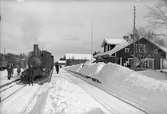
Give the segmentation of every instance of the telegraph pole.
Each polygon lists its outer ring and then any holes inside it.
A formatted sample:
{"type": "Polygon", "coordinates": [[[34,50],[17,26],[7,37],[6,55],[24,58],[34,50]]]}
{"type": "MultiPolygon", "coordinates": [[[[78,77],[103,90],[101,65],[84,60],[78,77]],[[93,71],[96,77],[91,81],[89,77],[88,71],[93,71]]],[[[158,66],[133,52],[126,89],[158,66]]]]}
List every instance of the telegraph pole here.
{"type": "Polygon", "coordinates": [[[133,19],[133,59],[134,57],[133,62],[134,62],[133,65],[134,69],[136,68],[135,64],[136,66],[135,61],[136,63],[135,59],[136,53],[136,49],[134,48],[136,48],[135,44],[136,38],[136,32],[135,34],[136,30],[136,6],[134,4],[134,9],[133,14],[134,18],[133,19]]]}
{"type": "MultiPolygon", "coordinates": [[[[0,39],[0,54],[2,52],[3,55],[3,51],[1,45],[2,45],[1,42],[2,44],[1,40],[1,36],[0,39]]],[[[0,27],[1,25],[1,13],[0,15],[0,27]]],[[[1,31],[0,33],[1,35],[1,31]]]]}
{"type": "Polygon", "coordinates": [[[133,29],[134,41],[135,39],[136,26],[136,6],[134,4],[134,13],[133,11],[134,15],[133,25],[133,29]]]}

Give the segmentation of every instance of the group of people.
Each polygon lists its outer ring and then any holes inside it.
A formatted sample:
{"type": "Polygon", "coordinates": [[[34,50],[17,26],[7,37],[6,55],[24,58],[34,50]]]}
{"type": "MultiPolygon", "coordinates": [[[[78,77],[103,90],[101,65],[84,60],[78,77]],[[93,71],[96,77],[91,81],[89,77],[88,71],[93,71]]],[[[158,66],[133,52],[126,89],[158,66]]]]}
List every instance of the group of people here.
{"type": "MultiPolygon", "coordinates": [[[[7,65],[7,69],[6,67],[8,74],[8,80],[10,80],[13,75],[14,71],[14,67],[15,69],[14,64],[10,63],[7,65]]],[[[58,74],[60,69],[60,65],[56,62],[54,65],[57,73],[58,74]]],[[[16,65],[17,71],[17,75],[20,75],[21,71],[21,66],[20,65],[16,65]]]]}
{"type": "MultiPolygon", "coordinates": [[[[8,74],[8,80],[10,80],[13,75],[14,71],[14,64],[10,63],[7,65],[7,69],[6,67],[8,74]]],[[[21,68],[20,65],[17,65],[17,73],[19,76],[21,72],[21,68]]]]}
{"type": "Polygon", "coordinates": [[[31,68],[27,68],[29,69],[24,70],[21,75],[20,78],[23,83],[31,85],[32,84],[33,86],[34,76],[34,71],[38,69],[31,68]]]}

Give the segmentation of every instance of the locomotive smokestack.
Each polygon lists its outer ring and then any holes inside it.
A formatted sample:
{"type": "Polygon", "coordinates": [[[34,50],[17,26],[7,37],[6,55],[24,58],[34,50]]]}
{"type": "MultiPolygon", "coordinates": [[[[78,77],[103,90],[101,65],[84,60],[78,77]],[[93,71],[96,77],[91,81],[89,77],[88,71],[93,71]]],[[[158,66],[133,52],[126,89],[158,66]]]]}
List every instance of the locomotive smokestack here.
{"type": "Polygon", "coordinates": [[[38,56],[39,52],[38,44],[34,44],[34,55],[37,56],[38,56]]]}

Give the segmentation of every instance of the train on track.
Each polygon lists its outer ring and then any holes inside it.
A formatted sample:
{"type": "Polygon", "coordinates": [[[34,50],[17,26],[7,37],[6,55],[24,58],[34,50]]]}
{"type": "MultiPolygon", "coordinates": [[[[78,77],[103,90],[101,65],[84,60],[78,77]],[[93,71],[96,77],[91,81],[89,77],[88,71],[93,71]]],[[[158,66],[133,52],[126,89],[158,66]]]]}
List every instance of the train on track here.
{"type": "Polygon", "coordinates": [[[48,81],[50,80],[53,69],[54,63],[54,59],[53,55],[49,52],[44,50],[41,50],[39,49],[37,44],[34,44],[34,48],[33,51],[30,52],[28,57],[27,60],[27,64],[28,68],[22,72],[21,77],[21,81],[25,83],[32,83],[37,82],[42,83],[40,82],[48,81]]]}

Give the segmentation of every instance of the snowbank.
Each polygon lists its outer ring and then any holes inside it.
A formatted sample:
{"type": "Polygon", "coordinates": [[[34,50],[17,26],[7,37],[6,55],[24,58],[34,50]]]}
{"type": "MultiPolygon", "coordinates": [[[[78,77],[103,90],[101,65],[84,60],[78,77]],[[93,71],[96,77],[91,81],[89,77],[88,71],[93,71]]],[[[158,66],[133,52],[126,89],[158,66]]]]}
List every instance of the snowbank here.
{"type": "Polygon", "coordinates": [[[102,83],[103,81],[104,86],[107,87],[106,89],[110,90],[117,95],[122,98],[123,98],[136,105],[151,113],[152,114],[166,114],[167,110],[166,108],[167,104],[167,84],[155,79],[151,78],[148,77],[135,72],[127,68],[119,66],[120,65],[111,64],[107,64],[101,71],[97,76],[102,76],[103,78],[102,83]]]}
{"type": "Polygon", "coordinates": [[[79,73],[90,76],[93,76],[99,73],[103,67],[104,67],[105,63],[96,63],[98,64],[94,63],[92,64],[84,64],[82,70],[81,67],[78,71],[79,73]]]}
{"type": "Polygon", "coordinates": [[[132,104],[152,114],[166,114],[167,112],[167,83],[165,83],[161,81],[154,78],[151,78],[142,74],[138,73],[127,68],[119,65],[110,63],[105,65],[105,64],[100,63],[98,64],[94,64],[82,66],[84,67],[79,70],[79,74],[80,73],[84,75],[88,75],[90,76],[92,75],[98,79],[102,82],[102,85],[100,86],[94,82],[92,82],[92,83],[108,92],[117,96],[122,99],[127,101],[132,104]]]}

